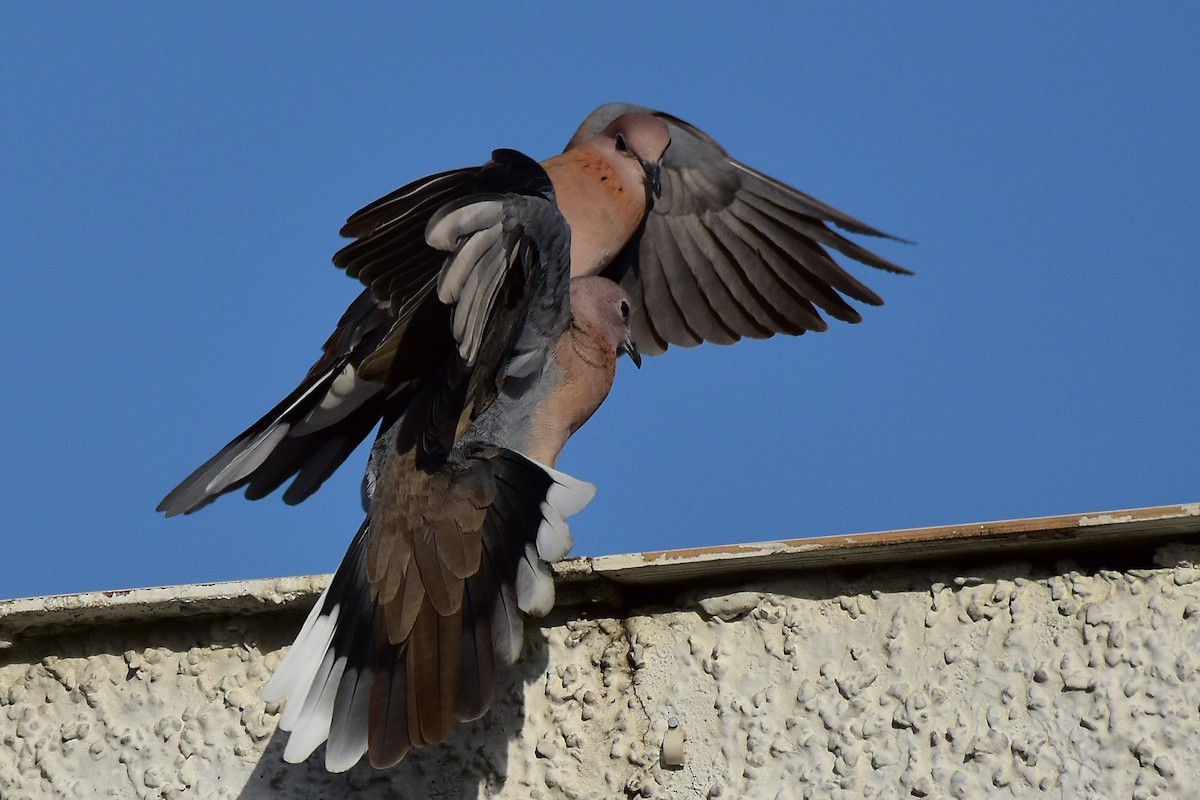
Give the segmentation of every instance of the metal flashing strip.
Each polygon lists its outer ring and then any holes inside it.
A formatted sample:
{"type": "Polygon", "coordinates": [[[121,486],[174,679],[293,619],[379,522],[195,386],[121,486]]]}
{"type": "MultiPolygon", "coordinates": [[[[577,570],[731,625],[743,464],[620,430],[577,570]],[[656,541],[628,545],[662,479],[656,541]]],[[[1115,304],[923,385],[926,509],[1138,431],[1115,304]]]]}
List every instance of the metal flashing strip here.
{"type": "MultiPolygon", "coordinates": [[[[958,525],[618,555],[570,558],[554,566],[558,580],[570,586],[601,578],[623,584],[648,584],[686,581],[701,577],[899,563],[962,555],[992,553],[1011,558],[1051,548],[1127,545],[1200,533],[1200,503],[1073,515],[1055,516],[958,525]]],[[[288,609],[306,609],[327,584],[329,574],[85,593],[0,601],[0,649],[10,644],[14,637],[30,632],[45,636],[74,627],[144,622],[199,616],[234,616],[288,609]]]]}
{"type": "Polygon", "coordinates": [[[1091,548],[1130,544],[1200,533],[1200,502],[1075,515],[1055,516],[876,532],[599,557],[592,559],[591,572],[621,583],[656,583],[727,574],[872,565],[992,553],[1012,558],[1053,548],[1091,548]]]}

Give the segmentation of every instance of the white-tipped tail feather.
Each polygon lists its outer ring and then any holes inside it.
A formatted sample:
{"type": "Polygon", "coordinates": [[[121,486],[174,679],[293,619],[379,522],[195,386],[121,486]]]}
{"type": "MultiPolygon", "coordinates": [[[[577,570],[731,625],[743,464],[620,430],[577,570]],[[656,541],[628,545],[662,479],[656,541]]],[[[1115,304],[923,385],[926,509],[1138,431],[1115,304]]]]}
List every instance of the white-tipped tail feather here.
{"type": "Polygon", "coordinates": [[[534,461],[554,482],[547,493],[546,502],[555,507],[563,518],[572,516],[584,508],[594,497],[596,493],[596,487],[591,483],[584,481],[545,465],[534,461]]]}
{"type": "MultiPolygon", "coordinates": [[[[332,639],[339,611],[336,605],[328,610],[324,609],[330,588],[326,587],[316,602],[290,649],[270,679],[260,692],[266,702],[278,702],[290,696],[295,699],[301,687],[306,692],[332,639]]],[[[285,723],[291,719],[286,712],[280,726],[287,730],[292,730],[285,723]]]]}
{"type": "Polygon", "coordinates": [[[553,579],[548,564],[540,559],[536,547],[530,544],[525,547],[524,553],[518,564],[516,580],[516,592],[517,604],[522,611],[532,616],[544,616],[552,609],[555,598],[553,579]]]}
{"type": "Polygon", "coordinates": [[[565,518],[576,514],[589,503],[596,493],[594,485],[534,461],[553,481],[540,508],[543,518],[538,530],[537,541],[537,553],[543,561],[554,563],[565,557],[573,547],[573,539],[565,518]]]}
{"type": "MultiPolygon", "coordinates": [[[[364,523],[331,582],[309,614],[293,645],[262,692],[263,699],[274,702],[289,698],[279,728],[292,732],[284,751],[284,760],[295,763],[304,761],[326,740],[325,767],[333,773],[350,769],[369,749],[376,754],[368,727],[372,718],[372,687],[376,681],[405,681],[406,648],[420,646],[416,641],[394,642],[376,640],[376,595],[366,578],[365,563],[369,526],[364,523]]],[[[463,675],[490,676],[495,667],[513,663],[522,651],[523,614],[544,615],[553,608],[555,591],[549,562],[563,558],[571,547],[571,536],[565,518],[581,509],[595,493],[594,486],[507,450],[492,450],[482,463],[496,476],[498,491],[482,525],[483,548],[476,572],[467,578],[468,591],[477,603],[463,619],[464,634],[481,633],[483,643],[462,666],[463,675]]],[[[491,677],[470,684],[486,688],[458,706],[458,719],[474,719],[490,705],[491,677]]]]}

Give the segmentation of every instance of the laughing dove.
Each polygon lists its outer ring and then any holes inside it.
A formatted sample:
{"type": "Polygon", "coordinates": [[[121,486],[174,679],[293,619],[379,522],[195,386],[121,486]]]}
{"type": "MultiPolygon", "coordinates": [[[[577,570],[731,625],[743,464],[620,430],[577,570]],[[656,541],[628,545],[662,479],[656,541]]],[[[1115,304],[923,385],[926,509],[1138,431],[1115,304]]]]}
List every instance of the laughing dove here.
{"type": "Polygon", "coordinates": [[[434,288],[456,352],[452,367],[416,381],[401,412],[388,419],[371,452],[364,494],[368,515],[339,568],[263,693],[269,701],[291,697],[279,725],[292,732],[283,757],[299,763],[326,739],[325,767],[334,772],[350,768],[367,752],[374,767],[392,766],[411,749],[445,740],[457,722],[479,718],[491,704],[497,666],[515,662],[522,644],[523,614],[544,615],[553,605],[554,587],[547,563],[564,557],[572,543],[564,519],[590,500],[594,488],[552,469],[564,443],[602,403],[611,388],[617,356],[624,351],[639,360],[629,327],[631,305],[626,291],[601,276],[569,280],[569,229],[555,208],[548,180],[536,194],[484,194],[448,202],[429,219],[426,237],[432,246],[452,253],[438,273],[434,288]],[[488,386],[482,407],[450,401],[450,418],[457,408],[468,421],[444,453],[425,434],[440,429],[447,398],[464,397],[458,386],[488,386]]]}
{"type": "MultiPolygon", "coordinates": [[[[658,354],[674,343],[681,346],[826,329],[817,309],[852,323],[861,317],[840,295],[873,305],[882,300],[835,262],[825,247],[879,269],[904,273],[903,269],[835,233],[826,222],[853,233],[888,237],[883,233],[735,160],[702,131],[668,114],[626,104],[606,104],[589,115],[562,153],[543,162],[572,233],[572,275],[607,275],[631,294],[633,328],[644,353],[658,354]]],[[[441,324],[445,309],[430,301],[442,255],[422,238],[427,221],[443,203],[487,188],[487,169],[473,166],[417,180],[368,205],[350,218],[341,232],[355,240],[336,254],[333,262],[369,287],[347,309],[313,367],[290,395],[180,483],[157,507],[169,516],[195,511],[219,496],[244,487],[247,499],[260,499],[294,477],[282,498],[291,505],[313,493],[372,430],[410,380],[438,369],[446,353],[421,345],[424,330],[441,324]]]]}

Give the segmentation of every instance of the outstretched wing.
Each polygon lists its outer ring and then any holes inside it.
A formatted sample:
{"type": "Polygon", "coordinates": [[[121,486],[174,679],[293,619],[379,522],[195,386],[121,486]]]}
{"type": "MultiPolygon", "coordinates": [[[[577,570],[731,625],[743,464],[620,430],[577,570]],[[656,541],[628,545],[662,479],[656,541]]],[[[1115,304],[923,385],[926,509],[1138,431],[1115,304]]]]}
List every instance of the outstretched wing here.
{"type": "Polygon", "coordinates": [[[433,215],[446,204],[474,192],[516,189],[534,194],[550,192],[544,172],[526,157],[506,151],[499,158],[484,165],[453,170],[412,182],[354,213],[341,231],[356,240],[334,255],[335,264],[363,282],[367,289],[351,304],[324,346],[324,352],[295,390],[176,486],[157,507],[169,516],[196,511],[224,494],[245,488],[247,499],[260,499],[295,477],[283,496],[286,503],[298,503],[317,490],[374,428],[384,414],[399,416],[422,383],[439,374],[454,351],[446,323],[449,308],[435,297],[434,287],[448,254],[427,244],[424,234],[433,215]]]}
{"type": "Polygon", "coordinates": [[[423,238],[443,257],[426,303],[443,309],[443,328],[424,331],[447,346],[450,355],[440,369],[410,381],[412,397],[398,419],[391,414],[373,450],[368,475],[369,518],[263,696],[279,699],[292,696],[281,727],[293,731],[284,758],[300,761],[327,738],[326,764],[332,770],[348,769],[367,750],[375,766],[392,765],[412,747],[442,741],[458,722],[482,715],[492,700],[495,666],[515,660],[521,643],[522,613],[543,614],[553,605],[553,584],[546,563],[563,557],[571,545],[564,519],[589,500],[592,488],[503,448],[464,443],[452,448],[460,424],[485,406],[510,376],[528,376],[531,364],[547,357],[569,323],[569,228],[554,204],[552,188],[541,167],[518,153],[498,150],[491,163],[506,165],[510,192],[469,195],[443,204],[428,219],[423,238]]]}
{"type": "MultiPolygon", "coordinates": [[[[421,376],[422,390],[417,406],[408,413],[398,445],[402,451],[415,442],[423,454],[449,451],[468,423],[492,403],[508,378],[548,355],[550,342],[569,324],[569,228],[554,203],[553,187],[541,166],[520,153],[500,149],[484,169],[488,184],[503,191],[475,194],[445,203],[430,218],[424,235],[429,245],[444,257],[440,269],[429,279],[429,297],[422,306],[437,308],[420,328],[420,347],[442,353],[442,367],[421,376]]],[[[385,341],[377,352],[386,354],[393,343],[385,341]]],[[[396,350],[416,346],[397,341],[396,350]]]]}
{"type": "Polygon", "coordinates": [[[701,130],[667,113],[628,104],[612,103],[597,108],[576,132],[567,150],[595,134],[620,114],[637,111],[654,114],[668,125],[672,138],[662,162],[662,190],[640,232],[603,274],[622,284],[635,300],[634,331],[643,353],[660,354],[670,345],[693,346],[701,342],[732,343],[744,337],[765,338],[777,333],[797,334],[827,329],[820,312],[848,322],[859,322],[861,317],[845,298],[879,306],[883,300],[830,257],[829,249],[873,267],[902,274],[910,271],[868,251],[830,228],[829,223],[851,233],[896,239],[730,157],[721,146],[701,130]]]}
{"type": "Polygon", "coordinates": [[[377,306],[366,290],[348,308],[324,346],[323,353],[294,391],[176,486],[160,503],[157,510],[169,516],[196,511],[224,494],[245,487],[247,499],[260,499],[294,477],[283,498],[290,505],[304,500],[324,482],[374,428],[385,408],[388,388],[361,377],[360,365],[378,346],[391,328],[394,320],[377,306]]]}

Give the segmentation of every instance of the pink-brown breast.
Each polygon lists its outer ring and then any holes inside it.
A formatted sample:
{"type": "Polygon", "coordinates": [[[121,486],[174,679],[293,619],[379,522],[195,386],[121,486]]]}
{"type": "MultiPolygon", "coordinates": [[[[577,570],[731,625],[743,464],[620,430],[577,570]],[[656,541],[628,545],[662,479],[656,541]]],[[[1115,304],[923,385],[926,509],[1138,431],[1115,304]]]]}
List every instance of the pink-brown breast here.
{"type": "Polygon", "coordinates": [[[558,206],[570,226],[572,239],[571,256],[571,276],[594,275],[602,271],[621,250],[638,228],[646,211],[646,196],[643,176],[635,160],[604,153],[596,147],[584,146],[569,151],[542,162],[554,186],[558,206]]]}
{"type": "Polygon", "coordinates": [[[562,383],[550,392],[539,405],[531,428],[527,456],[552,467],[569,437],[587,421],[607,397],[614,379],[616,356],[593,337],[573,323],[568,331],[555,346],[553,356],[562,373],[562,383]]]}

